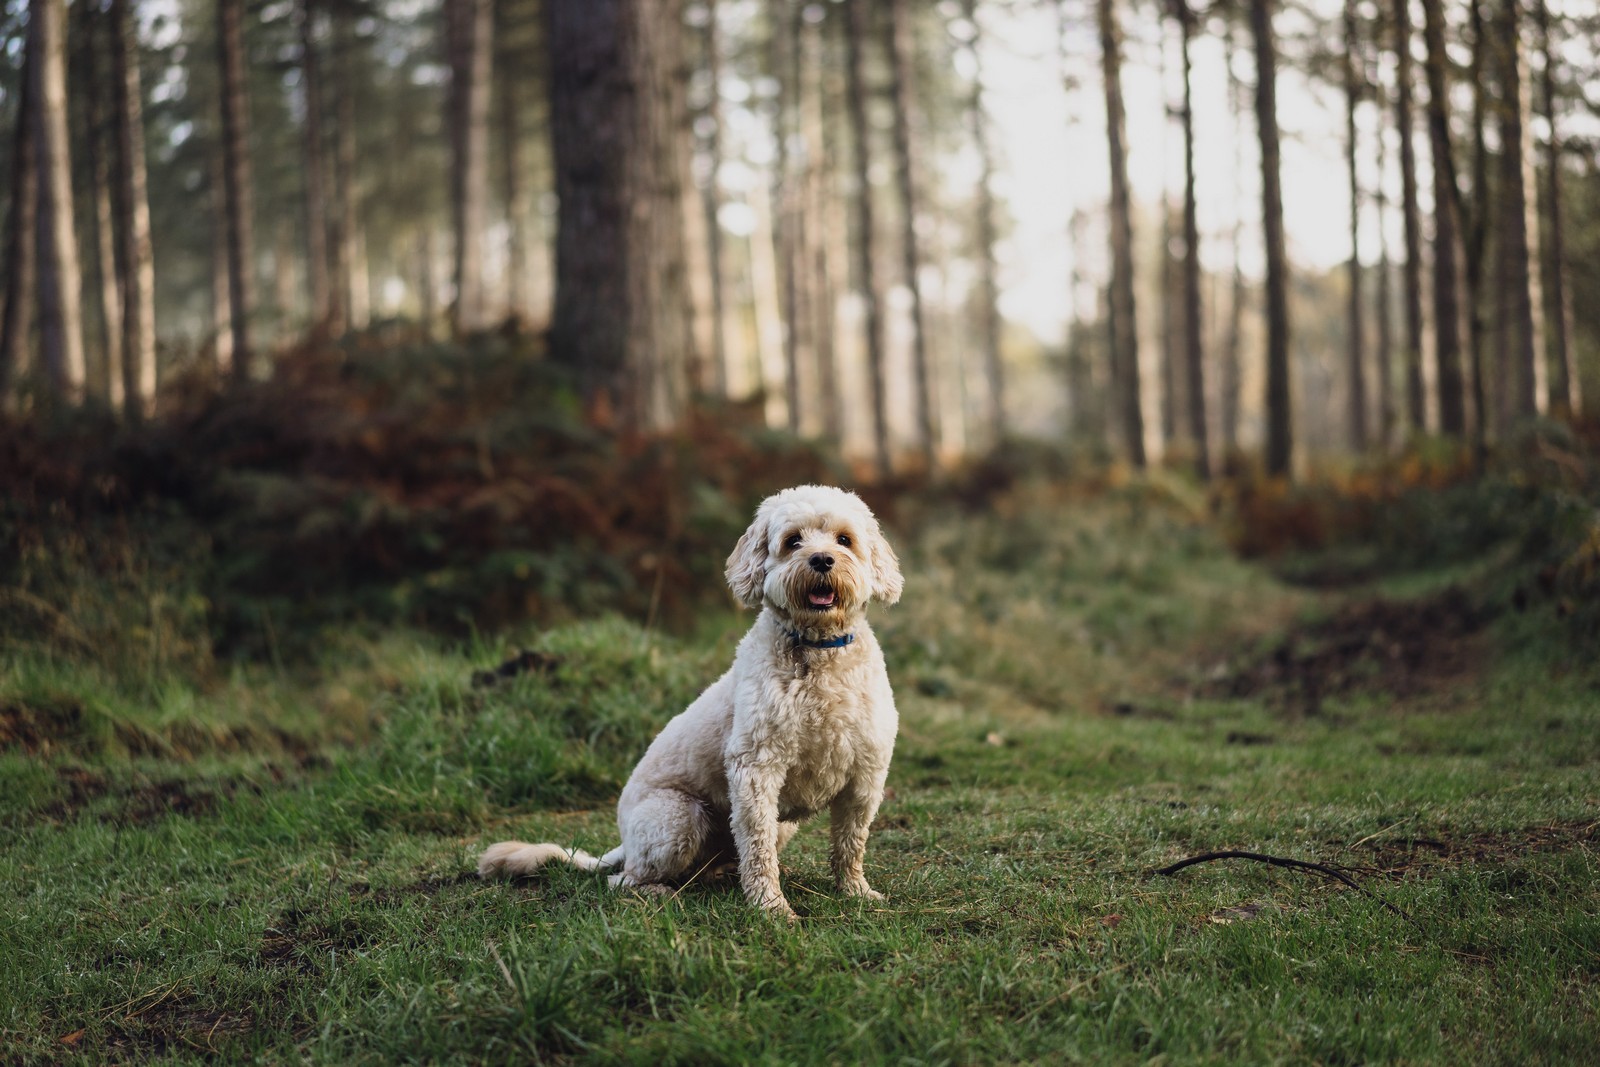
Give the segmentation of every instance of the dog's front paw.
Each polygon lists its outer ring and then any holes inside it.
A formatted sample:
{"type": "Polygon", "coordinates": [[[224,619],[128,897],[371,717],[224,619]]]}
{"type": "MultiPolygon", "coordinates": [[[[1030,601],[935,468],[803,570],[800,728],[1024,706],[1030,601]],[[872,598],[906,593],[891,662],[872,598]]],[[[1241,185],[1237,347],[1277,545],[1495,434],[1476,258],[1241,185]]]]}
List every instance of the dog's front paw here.
{"type": "Polygon", "coordinates": [[[871,887],[863,878],[862,880],[843,883],[839,886],[841,892],[850,897],[858,897],[878,901],[886,899],[884,895],[871,887]]]}

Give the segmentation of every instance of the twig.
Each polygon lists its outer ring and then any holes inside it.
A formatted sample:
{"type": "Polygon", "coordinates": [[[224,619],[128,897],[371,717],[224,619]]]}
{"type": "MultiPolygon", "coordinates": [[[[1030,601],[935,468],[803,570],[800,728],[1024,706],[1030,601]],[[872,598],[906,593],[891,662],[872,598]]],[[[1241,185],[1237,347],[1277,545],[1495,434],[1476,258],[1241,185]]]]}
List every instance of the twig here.
{"type": "Polygon", "coordinates": [[[1286,868],[1306,870],[1322,874],[1340,882],[1375,900],[1387,909],[1404,918],[1421,932],[1426,933],[1420,923],[1407,912],[1379,895],[1368,890],[1343,873],[1333,868],[1317,863],[1244,851],[1227,850],[1200,854],[1152,871],[1154,875],[1172,876],[1187,867],[1207,862],[1226,859],[1246,859],[1286,868]]]}

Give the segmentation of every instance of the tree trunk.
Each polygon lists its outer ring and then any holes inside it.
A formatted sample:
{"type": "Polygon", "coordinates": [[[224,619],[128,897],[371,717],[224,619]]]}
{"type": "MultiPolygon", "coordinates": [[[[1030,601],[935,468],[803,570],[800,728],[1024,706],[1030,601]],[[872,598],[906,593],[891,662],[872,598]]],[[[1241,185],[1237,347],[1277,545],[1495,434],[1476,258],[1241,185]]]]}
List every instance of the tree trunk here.
{"type": "Polygon", "coordinates": [[[967,110],[979,162],[979,174],[976,186],[978,239],[980,340],[983,356],[990,446],[998,445],[1006,433],[1004,366],[1002,356],[1002,322],[999,311],[998,272],[995,250],[998,239],[997,212],[993,194],[994,154],[989,133],[980,52],[980,28],[975,0],[964,0],[965,15],[972,28],[972,35],[968,42],[973,71],[967,110]]]}
{"type": "Polygon", "coordinates": [[[771,119],[775,158],[771,173],[770,195],[775,272],[778,285],[784,362],[784,404],[788,428],[791,434],[799,434],[801,420],[800,399],[800,326],[797,277],[799,265],[794,186],[792,181],[790,156],[792,96],[794,89],[790,76],[786,37],[793,29],[789,15],[789,0],[770,0],[768,7],[769,37],[769,68],[776,88],[771,119]]]}
{"type": "Polygon", "coordinates": [[[884,339],[880,292],[875,263],[875,237],[870,172],[869,131],[867,123],[863,52],[867,35],[866,20],[867,0],[845,0],[848,19],[846,30],[848,57],[848,109],[853,142],[856,191],[856,229],[857,281],[864,304],[875,458],[878,474],[885,478],[892,472],[886,398],[884,339]]]}
{"type": "MultiPolygon", "coordinates": [[[[360,205],[357,170],[355,90],[351,75],[355,49],[354,27],[349,9],[342,4],[334,9],[333,19],[335,110],[336,125],[335,146],[335,216],[333,232],[333,262],[336,334],[368,326],[369,310],[366,271],[362,252],[363,238],[360,226],[360,205]]],[[[486,79],[482,93],[487,97],[488,83],[486,79]]]]}
{"type": "MultiPolygon", "coordinates": [[[[531,319],[531,300],[529,294],[528,217],[529,211],[527,186],[523,179],[521,79],[511,68],[506,51],[502,51],[497,65],[499,137],[501,153],[501,194],[506,226],[506,261],[507,265],[506,316],[508,321],[519,326],[531,319]]],[[[503,18],[508,6],[502,3],[499,9],[503,18]]]]}
{"type": "Polygon", "coordinates": [[[1146,465],[1134,284],[1133,241],[1129,185],[1127,175],[1126,122],[1120,78],[1121,38],[1115,0],[1098,0],[1098,25],[1102,56],[1110,167],[1112,263],[1110,329],[1113,390],[1120,413],[1121,432],[1128,459],[1138,469],[1146,465]]]}
{"type": "Polygon", "coordinates": [[[35,136],[33,74],[35,54],[31,46],[25,49],[11,161],[11,196],[6,251],[6,290],[3,316],[0,320],[0,400],[8,399],[12,383],[27,371],[36,298],[38,202],[38,154],[35,136]]]}
{"type": "Polygon", "coordinates": [[[210,285],[212,320],[211,340],[216,372],[221,377],[233,372],[232,310],[230,292],[229,250],[224,185],[225,165],[218,150],[213,156],[210,177],[210,195],[212,242],[210,285]]]}
{"type": "Polygon", "coordinates": [[[1205,370],[1201,310],[1201,268],[1197,210],[1190,46],[1194,25],[1194,15],[1186,0],[1172,0],[1181,33],[1181,60],[1183,87],[1183,101],[1181,115],[1185,168],[1183,223],[1184,257],[1183,263],[1184,341],[1190,428],[1194,443],[1196,472],[1202,480],[1210,479],[1211,467],[1206,406],[1205,370]]]}
{"type": "Polygon", "coordinates": [[[316,0],[300,0],[297,9],[301,47],[301,74],[305,98],[304,143],[304,183],[307,280],[311,312],[311,325],[314,332],[332,331],[334,317],[328,253],[329,213],[326,186],[327,167],[324,148],[323,121],[324,109],[320,65],[316,40],[316,0]]]}
{"type": "Polygon", "coordinates": [[[1441,0],[1423,0],[1424,32],[1427,50],[1426,74],[1429,90],[1427,113],[1432,157],[1435,222],[1434,251],[1434,314],[1441,432],[1458,437],[1466,432],[1465,394],[1461,355],[1461,310],[1459,298],[1460,195],[1456,179],[1449,123],[1448,67],[1441,0]]]}
{"type": "Polygon", "coordinates": [[[148,202],[140,73],[135,19],[130,10],[135,0],[110,0],[112,38],[113,106],[115,111],[117,148],[114,204],[118,222],[117,269],[123,301],[121,310],[124,396],[127,418],[137,421],[145,416],[154,400],[156,384],[153,251],[148,202]]]}
{"type": "Polygon", "coordinates": [[[931,471],[937,467],[939,444],[933,384],[927,343],[925,313],[920,278],[922,256],[917,233],[917,169],[911,130],[913,105],[911,59],[914,49],[907,0],[890,0],[887,44],[890,57],[891,93],[897,183],[901,204],[903,271],[911,302],[913,390],[919,438],[926,468],[931,471]]]}
{"type": "Polygon", "coordinates": [[[811,282],[814,341],[816,350],[818,403],[823,431],[830,442],[840,442],[843,432],[842,408],[839,393],[836,342],[836,315],[837,296],[832,251],[842,226],[832,185],[836,162],[835,127],[829,120],[831,113],[825,94],[833,81],[822,23],[802,23],[802,63],[812,89],[802,96],[808,103],[803,112],[805,139],[809,147],[806,179],[808,212],[812,221],[811,282]]]}
{"type": "Polygon", "coordinates": [[[1483,287],[1489,219],[1488,155],[1485,134],[1487,115],[1488,44],[1480,0],[1469,0],[1469,20],[1472,36],[1471,66],[1469,76],[1472,87],[1472,208],[1469,214],[1463,211],[1466,234],[1464,244],[1468,313],[1470,369],[1474,412],[1474,450],[1477,469],[1481,472],[1486,466],[1491,415],[1486,393],[1487,384],[1484,363],[1484,351],[1488,328],[1485,320],[1483,287]]]}
{"type": "Polygon", "coordinates": [[[455,328],[459,334],[474,334],[490,327],[483,275],[484,239],[487,218],[489,89],[492,63],[491,45],[493,24],[491,0],[446,0],[447,44],[450,55],[451,79],[450,101],[452,214],[455,243],[454,276],[456,289],[455,328]]]}
{"type": "Polygon", "coordinates": [[[1421,227],[1418,207],[1412,105],[1412,74],[1410,0],[1393,0],[1394,50],[1397,60],[1396,76],[1397,90],[1395,104],[1400,143],[1402,194],[1401,202],[1406,256],[1404,271],[1404,300],[1406,331],[1406,382],[1407,414],[1411,429],[1418,433],[1426,431],[1426,401],[1422,368],[1423,326],[1421,295],[1421,227]]]}
{"type": "Polygon", "coordinates": [[[722,130],[720,41],[718,29],[719,9],[718,0],[707,0],[702,48],[709,87],[702,116],[706,124],[705,149],[707,169],[702,191],[705,218],[711,311],[711,387],[717,397],[729,397],[729,381],[726,321],[726,291],[723,260],[723,237],[719,217],[722,202],[721,183],[722,130]]]}
{"type": "Polygon", "coordinates": [[[30,73],[35,79],[34,113],[38,116],[40,243],[37,270],[41,364],[55,394],[72,405],[83,401],[85,374],[81,311],[81,286],[73,195],[66,87],[66,12],[64,0],[33,0],[29,25],[31,47],[38,51],[30,73]]]}
{"type": "Polygon", "coordinates": [[[247,379],[250,374],[252,353],[250,330],[255,308],[254,286],[253,193],[249,152],[248,112],[243,41],[243,0],[218,0],[218,50],[222,81],[222,114],[225,194],[229,255],[229,283],[233,345],[233,367],[236,378],[247,379]]]}
{"type": "Polygon", "coordinates": [[[1271,0],[1250,0],[1250,15],[1257,62],[1256,110],[1261,146],[1264,239],[1266,264],[1267,360],[1266,391],[1267,434],[1266,463],[1269,474],[1285,478],[1291,474],[1293,451],[1287,291],[1288,267],[1284,235],[1280,174],[1280,152],[1276,108],[1276,49],[1271,21],[1271,0]]]}
{"type": "Polygon", "coordinates": [[[1356,117],[1362,91],[1361,79],[1358,74],[1357,57],[1360,43],[1359,26],[1355,0],[1346,0],[1344,11],[1345,42],[1343,61],[1346,103],[1346,126],[1348,177],[1350,189],[1350,226],[1351,256],[1349,266],[1349,288],[1347,354],[1347,372],[1349,376],[1349,425],[1350,445],[1357,453],[1365,451],[1368,443],[1366,417],[1367,402],[1364,365],[1364,342],[1365,338],[1363,276],[1360,253],[1361,192],[1358,173],[1359,144],[1356,117]]]}
{"type": "Polygon", "coordinates": [[[1581,413],[1581,391],[1572,344],[1572,309],[1565,281],[1565,236],[1563,231],[1561,142],[1556,123],[1554,77],[1556,58],[1551,45],[1550,16],[1546,0],[1533,0],[1543,58],[1541,82],[1541,107],[1548,129],[1545,177],[1549,242],[1547,269],[1551,354],[1555,371],[1551,384],[1551,405],[1553,410],[1570,418],[1581,413]]]}
{"type": "Polygon", "coordinates": [[[681,82],[676,75],[681,49],[681,5],[675,1],[645,4],[639,0],[547,0],[545,11],[550,67],[552,134],[559,206],[555,314],[551,332],[551,358],[573,369],[594,419],[608,422],[618,401],[637,427],[661,427],[673,421],[682,402],[690,342],[683,243],[684,199],[675,155],[680,132],[681,82]]]}
{"type": "Polygon", "coordinates": [[[1379,131],[1377,154],[1380,179],[1376,188],[1375,204],[1379,248],[1376,302],[1377,349],[1376,386],[1378,405],[1378,436],[1380,445],[1386,448],[1394,443],[1397,418],[1394,381],[1392,272],[1387,231],[1389,208],[1387,192],[1388,154],[1383,128],[1386,101],[1379,99],[1377,108],[1379,131]]]}
{"type": "Polygon", "coordinates": [[[89,372],[88,395],[98,403],[115,412],[122,408],[120,337],[120,298],[116,284],[114,234],[111,201],[110,145],[102,67],[104,56],[98,45],[102,18],[92,3],[77,4],[80,59],[78,68],[84,81],[83,99],[86,128],[83,143],[88,155],[86,168],[91,182],[90,210],[87,214],[91,227],[89,244],[95,252],[94,271],[85,277],[92,285],[99,308],[97,346],[99,355],[89,372]]]}
{"type": "Polygon", "coordinates": [[[1545,411],[1547,402],[1537,216],[1529,118],[1530,98],[1525,52],[1520,41],[1519,0],[1500,0],[1498,34],[1502,59],[1500,107],[1499,272],[1501,359],[1504,385],[1511,390],[1515,416],[1528,419],[1545,411]]]}
{"type": "MultiPolygon", "coordinates": [[[[1231,236],[1232,278],[1228,320],[1221,363],[1220,402],[1221,434],[1225,463],[1231,469],[1239,450],[1239,429],[1242,394],[1242,372],[1241,359],[1243,310],[1246,294],[1245,282],[1241,261],[1244,197],[1238,187],[1236,176],[1233,203],[1234,215],[1231,236]]],[[[1228,93],[1235,147],[1234,168],[1237,176],[1243,173],[1243,121],[1245,88],[1235,72],[1232,56],[1235,51],[1234,31],[1230,24],[1226,39],[1228,93]]]]}

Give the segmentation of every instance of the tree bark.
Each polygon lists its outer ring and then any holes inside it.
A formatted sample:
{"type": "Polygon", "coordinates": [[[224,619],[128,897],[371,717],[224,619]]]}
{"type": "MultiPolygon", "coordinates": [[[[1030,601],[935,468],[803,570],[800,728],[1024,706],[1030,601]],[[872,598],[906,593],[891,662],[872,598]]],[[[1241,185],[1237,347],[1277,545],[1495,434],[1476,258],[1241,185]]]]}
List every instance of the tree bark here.
{"type": "Polygon", "coordinates": [[[926,335],[926,320],[920,277],[922,256],[917,233],[918,196],[915,151],[912,141],[913,105],[911,59],[914,50],[907,0],[890,0],[887,44],[890,57],[891,91],[897,183],[901,204],[903,271],[911,300],[912,366],[916,417],[925,466],[930,471],[938,466],[939,443],[933,382],[926,335]]]}
{"type": "Polygon", "coordinates": [[[1488,329],[1485,318],[1483,286],[1489,224],[1488,154],[1485,135],[1487,116],[1488,43],[1480,0],[1469,0],[1469,16],[1472,38],[1470,77],[1472,88],[1472,209],[1467,213],[1462,199],[1465,234],[1464,251],[1468,311],[1469,366],[1474,413],[1474,450],[1477,469],[1481,472],[1486,466],[1491,417],[1488,400],[1484,353],[1488,329]]]}
{"type": "Polygon", "coordinates": [[[776,157],[771,172],[770,195],[774,260],[779,294],[784,366],[784,404],[789,432],[798,435],[801,423],[800,353],[801,339],[797,277],[800,266],[794,184],[792,180],[790,155],[792,96],[794,92],[788,60],[789,49],[786,38],[793,30],[789,14],[790,0],[768,0],[770,72],[776,86],[771,122],[776,157]]]}
{"type": "Polygon", "coordinates": [[[126,415],[131,421],[142,419],[154,401],[156,385],[153,252],[148,201],[140,73],[135,25],[131,10],[134,0],[110,0],[112,43],[113,98],[117,143],[114,205],[118,222],[117,272],[120,279],[124,397],[126,415]]]}
{"type": "MultiPolygon", "coordinates": [[[[333,232],[333,260],[337,333],[363,329],[369,324],[368,282],[363,253],[363,236],[360,225],[360,197],[357,170],[355,91],[351,73],[356,48],[352,16],[347,6],[339,5],[333,12],[335,115],[335,212],[333,232]]],[[[489,84],[486,79],[482,93],[487,97],[489,84]]],[[[480,296],[487,316],[486,297],[480,296]]]]}
{"type": "Polygon", "coordinates": [[[1400,141],[1402,192],[1401,204],[1406,255],[1403,284],[1406,331],[1405,357],[1407,414],[1411,430],[1419,433],[1426,430],[1426,401],[1422,368],[1423,324],[1421,293],[1421,228],[1418,208],[1412,101],[1412,73],[1410,0],[1392,0],[1394,50],[1397,60],[1395,109],[1400,141]]]}
{"type": "Polygon", "coordinates": [[[1110,167],[1112,272],[1110,324],[1112,379],[1125,451],[1130,462],[1139,469],[1146,465],[1134,284],[1134,262],[1130,195],[1127,174],[1126,122],[1120,77],[1121,37],[1115,0],[1098,0],[1098,25],[1102,58],[1110,167]]]}
{"type": "Polygon", "coordinates": [[[981,60],[979,52],[980,28],[975,0],[964,0],[965,14],[973,29],[968,45],[974,71],[966,107],[979,160],[979,174],[976,186],[978,235],[980,343],[983,351],[983,366],[986,385],[987,416],[990,446],[999,444],[1006,433],[1004,365],[1002,355],[1002,322],[999,310],[998,269],[995,252],[998,240],[997,211],[993,194],[994,152],[989,133],[981,60]]]}
{"type": "Polygon", "coordinates": [[[1347,371],[1349,378],[1349,433],[1351,448],[1359,453],[1367,448],[1367,402],[1364,363],[1364,343],[1365,339],[1363,273],[1360,254],[1361,191],[1358,172],[1359,143],[1356,116],[1362,92],[1357,60],[1360,39],[1356,0],[1346,0],[1344,11],[1345,44],[1343,62],[1346,103],[1346,140],[1351,219],[1350,224],[1351,256],[1349,266],[1349,296],[1347,330],[1347,371]]]}
{"type": "Polygon", "coordinates": [[[229,257],[229,284],[233,346],[233,367],[235,376],[245,380],[250,375],[252,354],[250,331],[255,308],[253,216],[253,191],[249,150],[248,102],[246,94],[243,37],[243,0],[218,0],[218,50],[222,81],[222,115],[225,195],[229,257]]]}
{"type": "Polygon", "coordinates": [[[1289,352],[1288,267],[1284,233],[1281,190],[1279,133],[1276,112],[1276,49],[1271,21],[1271,0],[1250,0],[1250,14],[1257,64],[1256,110],[1261,146],[1264,233],[1266,266],[1267,356],[1266,395],[1267,430],[1266,463],[1269,475],[1290,477],[1293,457],[1292,416],[1289,352]]]}
{"type": "Polygon", "coordinates": [[[1512,395],[1514,416],[1527,419],[1544,412],[1547,402],[1537,216],[1529,118],[1530,98],[1525,52],[1518,36],[1521,29],[1519,0],[1500,0],[1498,38],[1501,50],[1500,98],[1499,277],[1502,381],[1512,395]]]}
{"type": "Polygon", "coordinates": [[[1460,203],[1449,123],[1448,67],[1441,0],[1423,0],[1424,32],[1427,50],[1426,74],[1429,90],[1427,114],[1432,157],[1435,225],[1434,246],[1434,317],[1441,432],[1458,437],[1466,432],[1465,391],[1462,371],[1460,285],[1460,203]]]}
{"type": "MultiPolygon", "coordinates": [[[[505,247],[507,267],[506,316],[509,323],[520,324],[532,317],[528,281],[529,264],[528,247],[528,201],[527,186],[523,179],[521,79],[512,72],[506,51],[502,50],[495,72],[498,83],[498,135],[501,153],[501,195],[506,227],[505,247]]],[[[508,6],[502,3],[498,9],[503,19],[508,6]]]]}
{"type": "Polygon", "coordinates": [[[212,230],[210,286],[212,321],[211,341],[216,373],[220,376],[231,375],[233,368],[232,310],[230,291],[230,268],[224,172],[225,166],[219,150],[213,154],[210,181],[211,226],[212,230]]]}
{"type": "Polygon", "coordinates": [[[706,231],[707,263],[712,320],[710,334],[711,387],[717,397],[728,398],[730,394],[726,321],[726,288],[724,275],[722,230],[719,215],[722,202],[721,183],[722,130],[720,37],[718,31],[719,7],[718,0],[707,0],[702,48],[709,87],[702,115],[706,122],[705,152],[707,159],[707,170],[702,192],[706,231]]]}
{"type": "Polygon", "coordinates": [[[296,8],[301,48],[301,74],[305,99],[304,142],[304,182],[307,282],[313,332],[332,331],[334,317],[328,253],[329,213],[326,186],[327,169],[323,129],[324,106],[321,73],[316,36],[316,13],[318,0],[300,0],[296,8]]]}
{"type": "MultiPolygon", "coordinates": [[[[1247,291],[1241,262],[1244,197],[1238,187],[1236,178],[1234,193],[1234,215],[1231,236],[1232,277],[1228,319],[1221,362],[1220,400],[1221,436],[1225,462],[1230,467],[1234,464],[1239,448],[1239,428],[1242,397],[1242,373],[1241,360],[1243,311],[1247,291]]],[[[1242,175],[1244,134],[1243,123],[1245,89],[1234,68],[1232,56],[1235,51],[1234,29],[1230,24],[1226,39],[1228,92],[1235,146],[1234,165],[1236,175],[1242,175]]]]}
{"type": "Polygon", "coordinates": [[[1551,405],[1553,410],[1568,417],[1578,416],[1582,408],[1581,388],[1572,345],[1572,309],[1565,281],[1565,236],[1563,228],[1561,141],[1556,120],[1554,79],[1555,55],[1551,45],[1550,16],[1546,0],[1534,0],[1534,11],[1543,59],[1541,82],[1541,109],[1548,127],[1545,178],[1549,240],[1547,269],[1551,357],[1555,371],[1551,383],[1551,405]]]}
{"type": "Polygon", "coordinates": [[[1210,479],[1211,467],[1206,406],[1205,369],[1201,311],[1201,271],[1197,208],[1190,45],[1194,27],[1194,14],[1186,0],[1172,0],[1180,31],[1183,102],[1180,116],[1183,135],[1185,174],[1183,217],[1184,258],[1183,262],[1184,340],[1190,431],[1194,442],[1196,474],[1203,480],[1210,479]]]}
{"type": "Polygon", "coordinates": [[[35,80],[34,114],[38,116],[39,214],[40,243],[37,270],[40,352],[44,371],[55,395],[72,405],[83,401],[85,374],[81,311],[82,274],[79,267],[72,180],[66,87],[66,10],[64,0],[33,0],[29,25],[30,48],[36,49],[36,61],[30,71],[35,80]]]}
{"type": "Polygon", "coordinates": [[[33,112],[35,106],[33,69],[36,59],[30,42],[25,50],[11,161],[11,194],[6,252],[6,290],[3,316],[0,320],[0,401],[9,397],[11,385],[27,371],[37,290],[38,155],[33,112]]]}
{"type": "Polygon", "coordinates": [[[875,240],[863,52],[867,35],[866,20],[867,0],[845,0],[848,19],[846,29],[848,60],[848,110],[853,141],[856,190],[856,257],[857,279],[864,305],[875,461],[879,476],[886,477],[892,473],[892,460],[889,446],[886,395],[884,337],[880,292],[875,263],[875,240]]]}
{"type": "Polygon", "coordinates": [[[456,292],[454,315],[456,332],[469,335],[487,329],[490,324],[482,269],[488,198],[488,129],[493,25],[491,0],[446,0],[447,44],[450,55],[451,79],[450,103],[452,216],[455,241],[454,273],[456,292]]]}
{"type": "Polygon", "coordinates": [[[1378,222],[1378,238],[1379,248],[1376,305],[1377,348],[1376,357],[1376,386],[1378,405],[1378,442],[1386,448],[1394,443],[1397,418],[1394,381],[1392,269],[1387,231],[1389,208],[1387,189],[1388,160],[1387,141],[1383,135],[1384,101],[1380,99],[1377,107],[1379,127],[1377,156],[1380,180],[1376,188],[1375,206],[1378,222]]]}
{"type": "Polygon", "coordinates": [[[104,55],[98,44],[104,19],[93,3],[78,3],[79,31],[87,127],[84,143],[89,156],[87,168],[91,182],[91,245],[95,251],[95,268],[91,278],[100,310],[98,343],[100,358],[89,382],[89,394],[112,411],[120,411],[124,405],[121,365],[121,302],[115,266],[115,241],[111,189],[111,156],[114,152],[114,139],[109,127],[106,88],[102,80],[104,55]]]}
{"type": "Polygon", "coordinates": [[[684,198],[675,152],[680,149],[682,93],[677,71],[681,48],[681,5],[675,0],[547,0],[545,11],[550,68],[552,135],[559,205],[555,315],[551,333],[551,358],[573,370],[596,422],[609,422],[620,407],[634,426],[660,428],[674,421],[684,397],[690,342],[683,242],[684,198]]]}
{"type": "Polygon", "coordinates": [[[813,221],[811,259],[811,305],[817,365],[817,402],[826,439],[839,443],[843,433],[842,402],[839,394],[836,339],[837,293],[833,253],[842,225],[832,184],[837,156],[836,129],[829,116],[843,109],[829,109],[828,88],[832,83],[830,58],[824,34],[825,20],[802,30],[802,63],[811,86],[803,116],[806,142],[810,149],[806,176],[808,212],[813,221]]]}

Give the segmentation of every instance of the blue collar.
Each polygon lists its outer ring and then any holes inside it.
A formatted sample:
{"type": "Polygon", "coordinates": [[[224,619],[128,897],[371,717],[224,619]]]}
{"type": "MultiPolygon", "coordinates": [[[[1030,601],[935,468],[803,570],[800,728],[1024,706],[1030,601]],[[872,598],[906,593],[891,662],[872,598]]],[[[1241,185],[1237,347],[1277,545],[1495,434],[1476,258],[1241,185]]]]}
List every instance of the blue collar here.
{"type": "Polygon", "coordinates": [[[838,636],[821,640],[812,640],[786,628],[781,628],[798,644],[809,648],[826,649],[838,648],[850,645],[855,639],[853,633],[845,633],[838,636]]]}

